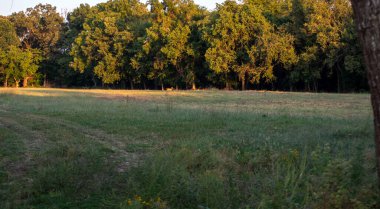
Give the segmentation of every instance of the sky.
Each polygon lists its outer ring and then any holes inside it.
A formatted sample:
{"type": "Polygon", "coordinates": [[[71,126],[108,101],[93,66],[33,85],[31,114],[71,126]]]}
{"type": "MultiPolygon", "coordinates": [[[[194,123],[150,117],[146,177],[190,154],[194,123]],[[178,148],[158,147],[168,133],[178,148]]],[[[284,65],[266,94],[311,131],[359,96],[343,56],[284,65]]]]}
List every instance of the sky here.
{"type": "MultiPolygon", "coordinates": [[[[11,13],[25,10],[26,8],[33,7],[39,3],[47,4],[45,3],[47,3],[57,7],[57,12],[61,13],[66,10],[70,11],[75,8],[79,6],[82,3],[87,3],[91,5],[95,5],[98,3],[102,2],[106,2],[108,0],[0,0],[0,15],[10,15],[11,13]]],[[[199,5],[204,6],[211,10],[215,8],[216,3],[221,3],[225,0],[193,0],[199,5]]]]}

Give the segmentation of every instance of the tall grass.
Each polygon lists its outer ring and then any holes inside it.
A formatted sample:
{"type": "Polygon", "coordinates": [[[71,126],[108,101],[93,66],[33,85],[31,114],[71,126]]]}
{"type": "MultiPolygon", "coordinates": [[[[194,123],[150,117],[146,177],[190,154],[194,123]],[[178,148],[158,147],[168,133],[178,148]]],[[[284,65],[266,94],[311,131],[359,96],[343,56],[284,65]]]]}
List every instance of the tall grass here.
{"type": "Polygon", "coordinates": [[[8,90],[0,88],[0,208],[222,208],[379,208],[377,193],[373,141],[373,130],[369,96],[365,94],[322,94],[251,92],[179,92],[60,90],[44,89],[8,90]]]}

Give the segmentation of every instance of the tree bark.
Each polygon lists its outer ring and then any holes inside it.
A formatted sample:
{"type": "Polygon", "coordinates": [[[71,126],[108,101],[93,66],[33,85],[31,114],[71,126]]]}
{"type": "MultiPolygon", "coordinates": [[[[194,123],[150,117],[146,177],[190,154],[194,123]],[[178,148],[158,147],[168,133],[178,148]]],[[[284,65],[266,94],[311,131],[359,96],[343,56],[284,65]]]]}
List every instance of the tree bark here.
{"type": "Polygon", "coordinates": [[[45,74],[44,76],[43,87],[45,87],[46,89],[47,85],[47,75],[45,74]]]}
{"type": "Polygon", "coordinates": [[[195,77],[195,73],[193,71],[192,73],[192,81],[191,79],[192,86],[192,90],[196,90],[197,89],[195,79],[196,81],[195,77]]]}
{"type": "Polygon", "coordinates": [[[8,78],[5,78],[4,83],[4,87],[8,87],[8,78]]]}
{"type": "Polygon", "coordinates": [[[225,86],[225,90],[230,90],[229,84],[228,75],[229,74],[225,73],[225,77],[226,81],[225,86]]]}
{"type": "Polygon", "coordinates": [[[23,82],[23,86],[24,88],[28,87],[28,81],[30,78],[31,77],[27,77],[25,78],[24,78],[23,82]]]}
{"type": "Polygon", "coordinates": [[[157,86],[159,86],[157,77],[154,81],[154,89],[157,90],[160,88],[157,86]]]}
{"type": "Polygon", "coordinates": [[[196,85],[194,81],[192,83],[192,90],[196,90],[196,85]]]}
{"type": "Polygon", "coordinates": [[[319,92],[318,91],[318,88],[317,81],[313,81],[313,88],[315,93],[319,92]]]}
{"type": "Polygon", "coordinates": [[[355,18],[360,40],[363,48],[364,55],[368,78],[371,94],[371,99],[374,113],[375,135],[376,158],[378,179],[378,185],[380,188],[380,168],[379,170],[380,162],[380,0],[352,0],[352,5],[354,12],[355,18]]]}
{"type": "Polygon", "coordinates": [[[96,88],[97,87],[97,83],[96,80],[95,75],[92,75],[93,87],[96,88]]]}
{"type": "Polygon", "coordinates": [[[18,88],[19,88],[19,86],[20,80],[16,79],[14,79],[15,83],[15,87],[18,88]]]}
{"type": "Polygon", "coordinates": [[[131,90],[134,90],[134,85],[132,79],[130,79],[130,86],[131,90]]]}
{"type": "Polygon", "coordinates": [[[341,71],[338,63],[336,66],[337,71],[336,69],[337,76],[336,74],[337,78],[337,92],[340,93],[342,92],[341,87],[341,78],[340,80],[341,75],[341,71]]]}
{"type": "Polygon", "coordinates": [[[242,77],[241,81],[242,83],[242,91],[245,91],[246,89],[246,84],[245,77],[242,77]]]}

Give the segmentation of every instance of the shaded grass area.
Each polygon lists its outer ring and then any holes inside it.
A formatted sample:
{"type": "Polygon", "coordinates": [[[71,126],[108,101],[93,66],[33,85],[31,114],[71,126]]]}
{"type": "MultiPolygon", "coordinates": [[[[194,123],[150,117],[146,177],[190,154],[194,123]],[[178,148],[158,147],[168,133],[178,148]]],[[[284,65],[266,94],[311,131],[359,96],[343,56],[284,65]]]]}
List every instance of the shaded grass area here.
{"type": "Polygon", "coordinates": [[[374,208],[378,207],[373,140],[373,127],[368,94],[321,94],[266,92],[224,92],[218,91],[182,92],[128,91],[33,89],[0,89],[0,208],[374,208]]]}

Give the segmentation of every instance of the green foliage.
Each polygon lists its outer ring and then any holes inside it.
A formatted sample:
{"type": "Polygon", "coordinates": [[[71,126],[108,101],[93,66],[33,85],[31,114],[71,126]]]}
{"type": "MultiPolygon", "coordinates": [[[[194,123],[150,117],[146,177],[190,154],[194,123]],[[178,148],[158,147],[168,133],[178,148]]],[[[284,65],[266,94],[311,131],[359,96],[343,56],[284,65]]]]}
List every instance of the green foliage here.
{"type": "Polygon", "coordinates": [[[211,69],[218,73],[222,73],[227,75],[232,72],[237,73],[242,83],[242,88],[245,89],[245,81],[249,79],[253,83],[260,83],[263,79],[267,82],[272,82],[275,78],[273,71],[273,67],[278,64],[286,66],[290,66],[295,63],[297,59],[293,45],[293,37],[285,32],[281,33],[274,32],[274,26],[266,19],[261,10],[258,9],[254,3],[248,3],[240,5],[233,1],[228,1],[218,7],[217,14],[217,18],[210,31],[206,36],[211,46],[207,51],[205,55],[211,69]]]}
{"type": "Polygon", "coordinates": [[[7,18],[3,17],[0,16],[0,49],[3,50],[8,50],[6,49],[10,46],[18,46],[20,43],[16,33],[15,28],[13,25],[7,18]]]}
{"type": "Polygon", "coordinates": [[[24,80],[24,87],[27,87],[28,83],[28,79],[32,78],[36,75],[39,65],[38,65],[42,59],[39,50],[27,49],[23,50],[15,46],[10,46],[5,53],[5,51],[0,50],[0,72],[4,78],[3,82],[6,87],[8,84],[8,80],[13,79],[15,87],[19,87],[21,80],[24,80]]]}
{"type": "Polygon", "coordinates": [[[55,73],[56,57],[55,55],[60,52],[60,50],[57,45],[59,41],[61,28],[63,22],[63,18],[57,12],[55,7],[49,4],[39,4],[32,8],[28,8],[24,13],[23,11],[9,15],[9,20],[15,25],[17,34],[21,42],[22,48],[27,50],[31,49],[39,51],[43,59],[40,63],[39,72],[44,75],[44,85],[46,85],[47,79],[50,76],[55,73]]]}
{"type": "Polygon", "coordinates": [[[191,1],[178,1],[168,0],[163,2],[155,1],[150,1],[151,11],[151,20],[152,24],[147,30],[146,42],[143,46],[145,56],[151,57],[149,65],[153,70],[149,73],[149,77],[153,79],[159,79],[163,85],[163,79],[168,80],[170,85],[175,86],[192,84],[194,89],[196,76],[201,68],[197,70],[195,61],[200,59],[200,54],[196,52],[200,43],[194,41],[200,39],[200,34],[197,26],[205,15],[205,10],[196,5],[191,1]]]}
{"type": "Polygon", "coordinates": [[[319,153],[318,158],[312,158],[305,148],[301,150],[292,148],[287,149],[282,145],[273,142],[265,145],[261,144],[254,148],[235,147],[227,148],[178,148],[156,153],[153,158],[149,159],[140,167],[130,173],[129,193],[137,192],[147,198],[153,198],[157,195],[168,201],[168,205],[174,208],[297,208],[311,207],[316,208],[373,208],[376,203],[376,194],[370,191],[374,189],[375,185],[368,182],[376,182],[372,175],[364,177],[370,169],[360,166],[360,159],[345,160],[336,160],[330,157],[331,153],[319,153]]]}
{"type": "Polygon", "coordinates": [[[143,200],[141,196],[135,195],[133,199],[129,199],[123,203],[122,204],[120,208],[121,209],[168,209],[168,208],[167,204],[158,197],[159,198],[148,200],[143,200]]]}
{"type": "Polygon", "coordinates": [[[332,1],[312,1],[306,0],[304,1],[295,1],[297,4],[297,12],[295,9],[293,15],[302,15],[302,19],[293,23],[293,28],[300,27],[295,34],[298,34],[298,42],[304,46],[299,47],[300,55],[300,65],[297,66],[292,76],[292,81],[301,81],[305,83],[306,89],[311,90],[311,89],[318,90],[318,81],[323,79],[336,77],[336,87],[338,91],[342,91],[348,83],[345,79],[348,76],[352,75],[351,70],[354,66],[357,71],[365,72],[360,61],[361,53],[355,42],[357,42],[356,34],[354,26],[352,10],[350,6],[350,1],[346,0],[332,1]],[[354,57],[357,62],[352,62],[354,57]],[[312,83],[313,87],[309,87],[312,83]]]}
{"type": "MultiPolygon", "coordinates": [[[[304,90],[309,91],[362,91],[367,89],[366,78],[361,52],[358,44],[351,6],[349,0],[328,1],[294,0],[283,0],[279,1],[261,0],[227,1],[217,5],[216,10],[211,12],[189,0],[152,0],[144,4],[138,0],[115,0],[92,6],[84,3],[68,14],[65,22],[53,6],[40,4],[23,12],[19,12],[2,19],[6,28],[13,27],[6,19],[12,21],[23,49],[39,49],[43,58],[38,71],[46,85],[50,82],[57,86],[95,86],[125,88],[143,88],[174,87],[180,89],[208,88],[212,87],[234,89],[304,90]]],[[[15,38],[13,30],[7,30],[11,33],[3,33],[5,37],[15,38]]]]}
{"type": "Polygon", "coordinates": [[[14,13],[8,17],[15,25],[17,34],[22,41],[22,46],[25,48],[36,48],[40,49],[45,57],[50,56],[55,49],[55,45],[59,39],[59,34],[61,26],[63,19],[56,11],[55,7],[49,4],[43,5],[44,4],[39,4],[32,8],[28,8],[25,12],[14,13]]]}
{"type": "Polygon", "coordinates": [[[145,11],[142,4],[137,1],[115,1],[108,4],[101,4],[94,8],[88,16],[86,16],[82,31],[75,40],[73,47],[70,54],[74,57],[73,62],[71,65],[74,69],[83,73],[86,69],[91,68],[96,76],[101,79],[104,84],[111,84],[119,81],[126,76],[131,69],[129,61],[124,58],[129,47],[131,46],[134,35],[130,28],[131,24],[128,20],[143,16],[145,11]]]}

